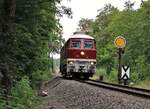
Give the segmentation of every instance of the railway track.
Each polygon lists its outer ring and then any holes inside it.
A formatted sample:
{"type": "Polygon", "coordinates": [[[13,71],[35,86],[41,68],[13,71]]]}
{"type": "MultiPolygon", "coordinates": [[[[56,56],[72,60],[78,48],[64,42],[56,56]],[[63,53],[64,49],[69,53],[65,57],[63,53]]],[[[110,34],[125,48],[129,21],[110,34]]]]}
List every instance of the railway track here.
{"type": "MultiPolygon", "coordinates": [[[[76,81],[78,81],[82,83],[88,84],[93,86],[100,87],[108,89],[117,91],[125,93],[132,95],[141,97],[150,99],[150,90],[146,89],[131,87],[122,85],[116,84],[105,82],[98,80],[94,80],[88,79],[90,80],[84,80],[76,79],[76,81]]],[[[53,87],[58,86],[56,85],[60,83],[56,81],[59,81],[60,79],[64,79],[60,76],[55,76],[51,81],[47,81],[49,82],[44,85],[46,85],[51,84],[49,83],[53,84],[53,87]]]]}
{"type": "Polygon", "coordinates": [[[97,80],[77,80],[77,81],[91,85],[99,87],[106,88],[108,89],[117,91],[125,93],[136,96],[139,96],[145,98],[150,98],[150,90],[146,89],[131,87],[122,85],[109,83],[108,82],[104,82],[97,80]]]}
{"type": "Polygon", "coordinates": [[[65,79],[60,76],[55,76],[52,80],[48,81],[47,80],[43,86],[43,90],[45,91],[46,89],[48,96],[43,99],[42,103],[45,109],[51,109],[49,108],[60,109],[98,109],[102,108],[109,109],[120,109],[118,108],[125,109],[132,109],[130,108],[139,109],[149,109],[150,105],[150,90],[136,88],[132,88],[127,86],[123,86],[115,84],[92,80],[80,80],[69,78],[71,79],[65,79]]]}

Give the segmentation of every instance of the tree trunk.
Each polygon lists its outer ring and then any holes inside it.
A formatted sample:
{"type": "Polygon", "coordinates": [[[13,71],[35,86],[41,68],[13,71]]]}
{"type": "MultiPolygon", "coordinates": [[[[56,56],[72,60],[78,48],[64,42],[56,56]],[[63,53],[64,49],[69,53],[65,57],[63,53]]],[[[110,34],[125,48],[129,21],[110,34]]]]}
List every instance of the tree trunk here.
{"type": "Polygon", "coordinates": [[[54,65],[53,61],[54,61],[53,57],[53,53],[51,53],[52,55],[52,73],[54,73],[54,65]]]}
{"type": "MultiPolygon", "coordinates": [[[[10,37],[10,33],[8,36],[8,32],[9,33],[13,32],[14,28],[13,30],[14,27],[13,26],[15,16],[16,8],[16,0],[4,0],[3,4],[2,19],[3,19],[2,26],[2,35],[0,36],[2,40],[1,40],[4,46],[5,47],[5,44],[6,46],[8,42],[7,42],[9,37],[10,37]]],[[[12,79],[11,81],[10,74],[11,76],[9,69],[9,64],[6,64],[9,62],[4,62],[5,64],[4,68],[5,67],[7,68],[1,69],[0,70],[2,70],[2,75],[3,75],[1,83],[5,91],[4,90],[5,97],[6,95],[6,100],[8,99],[8,95],[9,95],[12,84],[12,79]]],[[[6,54],[9,53],[5,51],[7,51],[7,46],[6,48],[1,48],[4,50],[2,50],[3,52],[3,56],[0,56],[1,59],[0,60],[3,60],[4,57],[5,59],[6,55],[12,55],[10,54],[6,54]]],[[[13,37],[12,35],[11,37],[13,37]]]]}
{"type": "Polygon", "coordinates": [[[5,98],[8,102],[9,97],[8,99],[8,94],[9,96],[11,88],[12,84],[12,81],[8,75],[8,72],[2,72],[3,76],[1,83],[2,85],[3,90],[4,89],[3,93],[5,97],[5,98]]]}
{"type": "Polygon", "coordinates": [[[13,26],[12,26],[15,15],[16,9],[16,0],[4,0],[4,6],[3,4],[4,8],[3,11],[4,9],[3,14],[3,22],[2,31],[5,32],[12,32],[13,30],[13,26]]]}

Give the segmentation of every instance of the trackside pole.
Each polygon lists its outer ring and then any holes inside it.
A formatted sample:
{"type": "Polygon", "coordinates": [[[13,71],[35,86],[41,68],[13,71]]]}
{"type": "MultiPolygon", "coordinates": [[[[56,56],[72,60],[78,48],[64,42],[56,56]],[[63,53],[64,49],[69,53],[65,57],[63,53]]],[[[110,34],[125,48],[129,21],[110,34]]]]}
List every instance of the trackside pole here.
{"type": "Polygon", "coordinates": [[[124,85],[128,85],[128,79],[124,79],[124,85]]]}
{"type": "Polygon", "coordinates": [[[120,36],[118,36],[118,38],[117,36],[114,42],[114,43],[118,49],[118,83],[121,84],[121,57],[122,59],[123,48],[125,47],[126,43],[126,41],[124,37],[120,36]]]}
{"type": "Polygon", "coordinates": [[[118,48],[118,83],[121,84],[121,64],[122,52],[122,48],[118,48]]]}

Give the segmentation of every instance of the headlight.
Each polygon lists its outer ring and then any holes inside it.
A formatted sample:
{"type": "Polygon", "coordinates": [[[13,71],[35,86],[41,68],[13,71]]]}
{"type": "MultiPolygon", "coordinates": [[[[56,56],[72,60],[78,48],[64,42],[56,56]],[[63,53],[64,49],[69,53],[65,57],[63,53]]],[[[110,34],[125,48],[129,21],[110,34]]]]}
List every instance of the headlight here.
{"type": "Polygon", "coordinates": [[[95,62],[90,62],[91,65],[95,65],[97,63],[95,62]]]}
{"type": "Polygon", "coordinates": [[[91,62],[91,65],[94,65],[94,62],[91,62]]]}
{"type": "Polygon", "coordinates": [[[86,54],[82,51],[79,53],[82,55],[86,54]]]}
{"type": "Polygon", "coordinates": [[[73,64],[73,61],[68,61],[69,64],[73,64]]]}

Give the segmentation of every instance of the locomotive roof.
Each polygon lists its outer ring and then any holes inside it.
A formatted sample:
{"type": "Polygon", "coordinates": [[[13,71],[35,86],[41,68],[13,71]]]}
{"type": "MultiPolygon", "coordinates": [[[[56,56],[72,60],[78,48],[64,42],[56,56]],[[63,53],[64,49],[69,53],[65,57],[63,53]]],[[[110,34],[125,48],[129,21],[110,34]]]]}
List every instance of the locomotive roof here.
{"type": "Polygon", "coordinates": [[[75,34],[70,37],[69,38],[69,39],[74,38],[83,38],[90,39],[94,39],[94,38],[88,35],[84,34],[75,34]]]}

